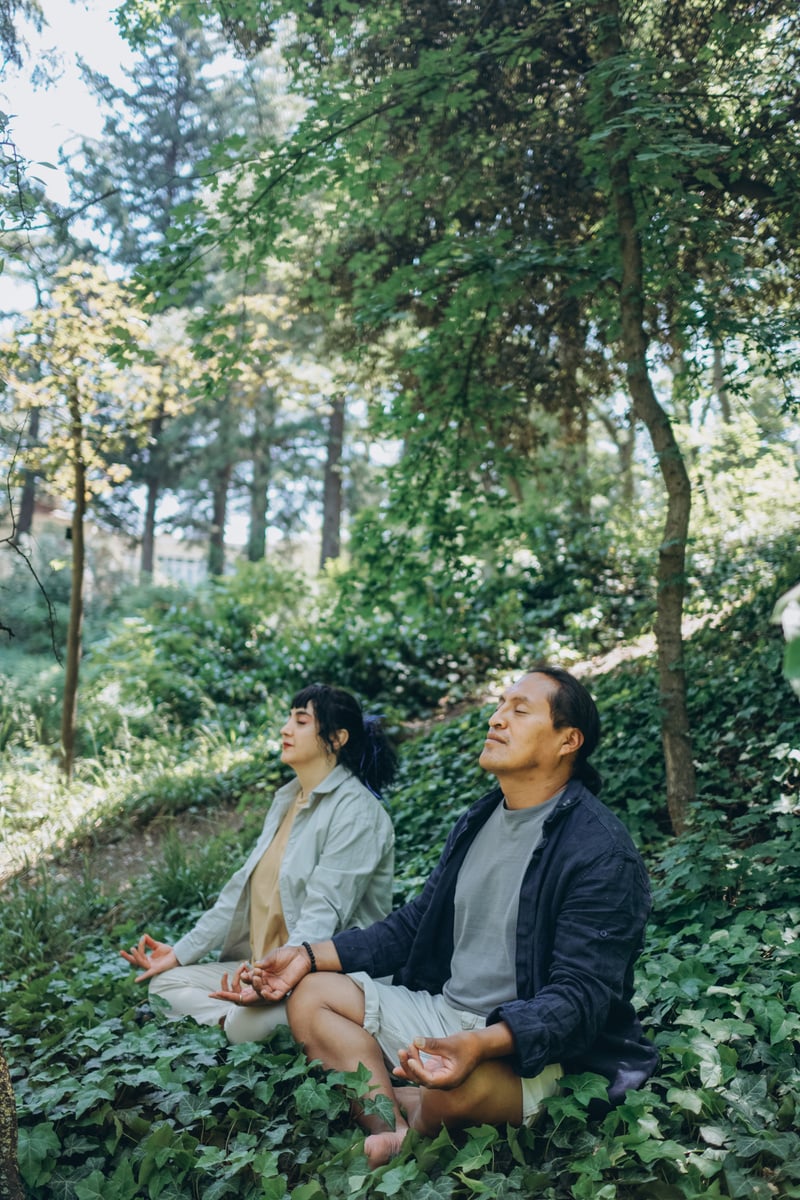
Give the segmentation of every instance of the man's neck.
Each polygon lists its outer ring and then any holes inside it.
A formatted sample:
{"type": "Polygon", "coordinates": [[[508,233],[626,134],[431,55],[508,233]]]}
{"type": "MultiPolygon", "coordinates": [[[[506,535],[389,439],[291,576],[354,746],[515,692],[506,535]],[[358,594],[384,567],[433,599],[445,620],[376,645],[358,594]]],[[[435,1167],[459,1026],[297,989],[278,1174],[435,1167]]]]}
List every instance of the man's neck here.
{"type": "Polygon", "coordinates": [[[495,776],[504,794],[506,805],[509,809],[531,808],[545,803],[565,787],[570,778],[569,772],[556,772],[543,776],[538,774],[524,777],[512,773],[495,776]]]}

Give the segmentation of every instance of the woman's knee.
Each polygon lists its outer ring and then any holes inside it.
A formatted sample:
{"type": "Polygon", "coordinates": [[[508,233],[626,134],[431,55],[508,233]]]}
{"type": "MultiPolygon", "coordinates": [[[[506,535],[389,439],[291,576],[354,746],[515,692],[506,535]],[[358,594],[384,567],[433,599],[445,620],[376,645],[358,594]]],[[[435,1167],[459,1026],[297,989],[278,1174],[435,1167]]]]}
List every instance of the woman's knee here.
{"type": "Polygon", "coordinates": [[[161,996],[174,985],[173,979],[169,978],[170,972],[166,971],[157,974],[151,977],[148,982],[148,994],[151,996],[161,996]]]}
{"type": "Polygon", "coordinates": [[[278,1026],[287,1024],[286,1004],[281,1003],[263,1007],[259,1006],[243,1007],[233,1005],[224,1018],[223,1029],[227,1039],[231,1044],[258,1043],[266,1041],[278,1026]]]}

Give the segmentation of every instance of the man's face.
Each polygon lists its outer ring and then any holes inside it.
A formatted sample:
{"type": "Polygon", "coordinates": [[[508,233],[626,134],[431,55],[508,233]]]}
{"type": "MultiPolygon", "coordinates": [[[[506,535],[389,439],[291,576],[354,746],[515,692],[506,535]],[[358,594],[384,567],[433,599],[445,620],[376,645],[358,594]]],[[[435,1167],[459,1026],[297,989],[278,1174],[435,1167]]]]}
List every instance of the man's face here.
{"type": "Polygon", "coordinates": [[[580,735],[576,729],[554,729],[549,700],[558,685],[548,676],[534,672],[524,676],[505,691],[489,720],[489,729],[479,760],[480,767],[500,777],[531,774],[544,770],[549,773],[562,767],[567,758],[580,744],[580,735]]]}

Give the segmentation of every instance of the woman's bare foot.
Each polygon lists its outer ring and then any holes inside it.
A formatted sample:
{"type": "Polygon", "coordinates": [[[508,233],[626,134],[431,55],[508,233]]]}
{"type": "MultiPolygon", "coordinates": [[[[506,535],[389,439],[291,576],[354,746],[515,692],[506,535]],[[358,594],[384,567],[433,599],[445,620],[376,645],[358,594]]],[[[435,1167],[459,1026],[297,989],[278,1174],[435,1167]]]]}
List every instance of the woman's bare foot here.
{"type": "Polygon", "coordinates": [[[392,1131],[387,1130],[367,1136],[364,1145],[365,1152],[370,1168],[374,1169],[387,1163],[400,1152],[403,1142],[408,1131],[408,1126],[402,1125],[392,1131]]]}

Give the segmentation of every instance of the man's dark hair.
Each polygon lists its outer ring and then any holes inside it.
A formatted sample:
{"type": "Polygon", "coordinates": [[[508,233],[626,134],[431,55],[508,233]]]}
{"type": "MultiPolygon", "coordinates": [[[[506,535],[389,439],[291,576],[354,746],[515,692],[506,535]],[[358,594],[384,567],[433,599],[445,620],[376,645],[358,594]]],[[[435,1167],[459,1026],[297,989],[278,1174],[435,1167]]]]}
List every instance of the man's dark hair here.
{"type": "Polygon", "coordinates": [[[586,688],[573,675],[561,668],[545,664],[532,667],[531,672],[545,675],[557,685],[550,697],[550,709],[554,728],[576,727],[583,735],[583,742],[574,759],[572,776],[581,780],[590,791],[599,796],[602,785],[601,777],[594,767],[587,761],[597,745],[600,735],[600,718],[594,699],[586,688]]]}
{"type": "Polygon", "coordinates": [[[290,708],[306,708],[310,702],[313,707],[319,737],[328,750],[375,794],[379,796],[382,788],[390,783],[395,773],[397,762],[395,751],[380,727],[380,717],[364,716],[357,698],[345,690],[320,683],[314,683],[302,688],[292,699],[290,708]],[[334,738],[339,730],[347,730],[348,736],[346,743],[337,751],[334,738]]]}

